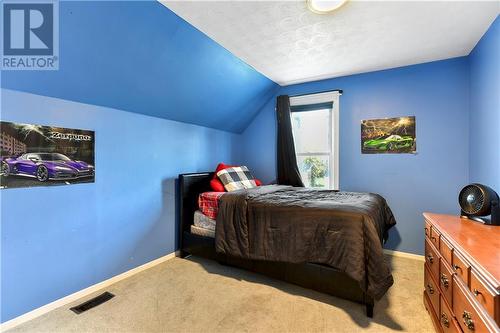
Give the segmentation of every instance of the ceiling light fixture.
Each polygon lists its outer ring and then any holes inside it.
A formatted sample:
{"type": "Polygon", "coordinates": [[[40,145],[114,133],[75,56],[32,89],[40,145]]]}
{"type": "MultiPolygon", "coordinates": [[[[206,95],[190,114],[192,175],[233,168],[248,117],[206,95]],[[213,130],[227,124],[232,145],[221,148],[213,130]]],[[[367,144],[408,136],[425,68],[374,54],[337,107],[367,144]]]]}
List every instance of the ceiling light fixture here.
{"type": "Polygon", "coordinates": [[[313,12],[317,14],[327,14],[332,12],[338,9],[345,4],[348,0],[306,0],[307,5],[309,9],[313,12]]]}

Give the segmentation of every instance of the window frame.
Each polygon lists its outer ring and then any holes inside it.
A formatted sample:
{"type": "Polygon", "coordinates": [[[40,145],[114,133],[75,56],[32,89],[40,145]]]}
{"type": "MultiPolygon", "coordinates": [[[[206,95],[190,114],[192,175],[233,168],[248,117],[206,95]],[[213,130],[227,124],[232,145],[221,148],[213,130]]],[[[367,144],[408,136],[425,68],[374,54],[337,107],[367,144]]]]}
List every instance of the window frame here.
{"type": "MultiPolygon", "coordinates": [[[[331,150],[329,153],[330,157],[330,174],[329,176],[330,180],[329,189],[340,190],[339,182],[340,178],[339,157],[340,142],[339,125],[340,116],[339,118],[340,107],[339,103],[341,94],[339,90],[319,93],[295,96],[290,97],[290,106],[293,107],[319,104],[332,103],[330,114],[330,138],[329,138],[331,150]]],[[[314,155],[316,154],[324,156],[326,153],[309,153],[306,155],[314,155]]],[[[319,107],[319,108],[310,110],[310,111],[317,110],[324,110],[326,107],[319,107]]],[[[297,156],[305,154],[296,152],[297,156]]],[[[297,112],[310,112],[308,111],[294,111],[297,112]]]]}

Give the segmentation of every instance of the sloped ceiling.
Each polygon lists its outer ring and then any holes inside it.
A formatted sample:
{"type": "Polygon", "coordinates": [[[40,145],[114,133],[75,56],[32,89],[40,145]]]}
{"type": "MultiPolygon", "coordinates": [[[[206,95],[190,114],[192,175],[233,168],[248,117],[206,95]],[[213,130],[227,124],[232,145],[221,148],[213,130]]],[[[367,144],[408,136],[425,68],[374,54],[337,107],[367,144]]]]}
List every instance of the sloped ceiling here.
{"type": "Polygon", "coordinates": [[[193,1],[159,0],[165,5],[240,58],[277,83],[285,85],[397,67],[468,55],[500,11],[500,3],[496,1],[364,1],[351,0],[332,14],[319,15],[308,11],[305,0],[263,1],[193,1]]]}
{"type": "Polygon", "coordinates": [[[156,1],[77,1],[60,1],[60,65],[58,71],[2,71],[1,86],[5,88],[119,109],[234,132],[241,132],[278,87],[275,83],[259,73],[156,1]]]}

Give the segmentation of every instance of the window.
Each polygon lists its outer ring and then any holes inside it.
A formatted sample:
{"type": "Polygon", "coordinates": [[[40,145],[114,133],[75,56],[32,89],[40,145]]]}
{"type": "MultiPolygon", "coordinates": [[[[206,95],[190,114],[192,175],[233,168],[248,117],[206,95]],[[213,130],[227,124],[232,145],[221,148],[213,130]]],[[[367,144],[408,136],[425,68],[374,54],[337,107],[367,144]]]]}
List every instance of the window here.
{"type": "Polygon", "coordinates": [[[291,97],[290,101],[292,114],[291,115],[292,124],[298,167],[303,181],[306,187],[311,187],[325,189],[339,189],[339,131],[338,127],[339,117],[339,91],[291,97]]]}

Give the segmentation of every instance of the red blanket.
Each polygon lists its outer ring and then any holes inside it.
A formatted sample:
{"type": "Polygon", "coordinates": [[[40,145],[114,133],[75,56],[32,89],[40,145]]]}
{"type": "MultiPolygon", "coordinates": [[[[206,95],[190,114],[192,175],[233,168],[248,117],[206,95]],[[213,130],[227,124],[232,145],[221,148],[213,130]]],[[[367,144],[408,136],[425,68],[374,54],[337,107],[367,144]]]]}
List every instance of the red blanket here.
{"type": "Polygon", "coordinates": [[[198,205],[200,210],[203,214],[211,219],[216,219],[218,214],[219,206],[219,198],[226,192],[204,192],[199,195],[198,200],[198,205]]]}

